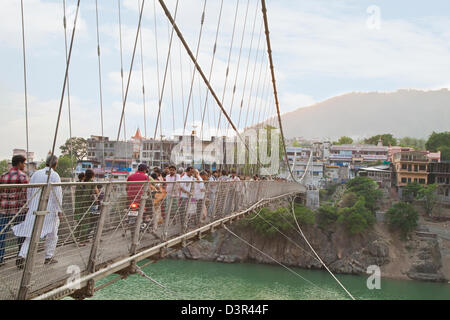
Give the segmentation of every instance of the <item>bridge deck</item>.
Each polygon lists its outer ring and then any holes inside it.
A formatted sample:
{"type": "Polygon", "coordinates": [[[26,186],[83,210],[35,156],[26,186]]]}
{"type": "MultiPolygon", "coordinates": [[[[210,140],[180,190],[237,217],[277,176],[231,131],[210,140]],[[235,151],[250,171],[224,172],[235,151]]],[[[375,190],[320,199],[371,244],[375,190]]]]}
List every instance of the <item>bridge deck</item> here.
{"type": "MultiPolygon", "coordinates": [[[[241,190],[236,188],[237,183],[224,183],[206,184],[207,190],[216,185],[215,197],[206,192],[204,205],[200,202],[183,201],[179,198],[165,198],[163,206],[153,206],[149,216],[151,220],[147,223],[145,231],[139,233],[139,239],[133,239],[132,231],[136,230],[137,226],[135,221],[128,222],[128,201],[123,198],[130,186],[125,183],[115,183],[109,194],[109,205],[99,210],[105,216],[103,223],[98,217],[93,220],[88,218],[84,219],[77,216],[76,204],[82,200],[80,195],[76,191],[77,184],[62,184],[62,200],[60,204],[64,216],[58,233],[59,237],[54,257],[59,263],[45,265],[45,239],[40,240],[34,253],[33,262],[27,262],[26,270],[31,270],[28,286],[21,285],[25,272],[16,268],[14,251],[15,244],[8,248],[9,257],[0,269],[0,299],[16,299],[26,287],[26,299],[33,298],[63,286],[77,274],[83,278],[95,271],[104,270],[94,281],[130,266],[129,262],[119,266],[113,270],[106,270],[110,265],[128,259],[132,253],[149,252],[144,256],[140,257],[137,261],[147,258],[160,252],[150,250],[170,240],[168,247],[181,244],[182,240],[174,242],[173,239],[191,238],[198,231],[207,232],[223,223],[230,221],[238,215],[246,213],[252,206],[265,204],[271,200],[284,195],[303,192],[297,184],[262,181],[254,181],[241,190]],[[78,227],[87,229],[82,237],[78,231],[78,227]],[[95,260],[89,259],[94,251],[95,260]],[[168,199],[175,199],[171,206],[168,199]],[[208,211],[208,217],[200,219],[208,211]],[[95,239],[98,239],[98,247],[95,246],[95,239]],[[155,219],[160,220],[157,228],[155,219]],[[184,216],[184,230],[181,229],[184,216]],[[132,251],[133,242],[137,247],[132,251]],[[90,227],[92,234],[87,236],[90,227]],[[92,228],[93,221],[97,225],[92,228]],[[153,226],[156,230],[152,231],[153,226]]],[[[53,296],[59,298],[72,292],[73,290],[53,296]]],[[[144,218],[147,206],[140,211],[140,216],[144,218]]],[[[141,182],[139,188],[144,189],[141,182]]]]}

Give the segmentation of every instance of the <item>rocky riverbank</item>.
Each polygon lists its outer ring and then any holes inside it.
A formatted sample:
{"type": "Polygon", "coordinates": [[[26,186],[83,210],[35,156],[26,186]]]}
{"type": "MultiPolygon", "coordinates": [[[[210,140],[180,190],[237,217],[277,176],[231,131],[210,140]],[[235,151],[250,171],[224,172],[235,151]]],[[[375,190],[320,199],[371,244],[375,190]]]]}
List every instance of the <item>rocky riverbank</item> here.
{"type": "MultiPolygon", "coordinates": [[[[419,230],[407,241],[401,241],[399,235],[389,232],[383,223],[379,222],[372,231],[359,235],[351,236],[338,226],[330,230],[323,230],[315,226],[304,227],[304,232],[310,243],[321,258],[333,272],[347,274],[366,274],[367,266],[376,265],[381,268],[382,277],[397,279],[408,279],[439,282],[448,281],[444,275],[441,255],[437,238],[424,229],[419,230]]],[[[245,227],[237,223],[230,229],[255,247],[253,248],[225,230],[220,230],[209,236],[171,255],[174,259],[189,259],[230,263],[249,262],[271,264],[277,263],[270,258],[260,253],[256,248],[278,261],[289,266],[310,269],[323,269],[321,263],[317,260],[300,234],[294,230],[286,233],[287,238],[279,233],[270,237],[260,235],[249,227],[245,227]]]]}

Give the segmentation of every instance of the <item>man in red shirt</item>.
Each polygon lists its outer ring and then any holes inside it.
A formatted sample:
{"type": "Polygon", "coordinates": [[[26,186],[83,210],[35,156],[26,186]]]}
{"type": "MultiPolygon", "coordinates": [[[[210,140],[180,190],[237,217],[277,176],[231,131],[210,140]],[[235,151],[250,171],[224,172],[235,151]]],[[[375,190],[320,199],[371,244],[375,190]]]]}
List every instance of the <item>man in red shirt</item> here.
{"type": "MultiPolygon", "coordinates": [[[[127,198],[130,208],[133,203],[140,204],[142,195],[143,195],[145,187],[145,183],[136,183],[132,184],[127,184],[127,198]]],[[[147,175],[148,167],[146,164],[143,163],[138,166],[138,170],[133,174],[130,175],[127,179],[128,182],[133,181],[153,181],[153,179],[147,175]]],[[[144,213],[144,218],[143,220],[145,224],[150,222],[151,215],[153,211],[153,205],[152,200],[150,197],[147,201],[146,206],[144,213]]],[[[151,191],[155,190],[154,184],[150,184],[150,189],[151,191]]],[[[136,209],[140,208],[138,205],[136,209]]]]}
{"type": "MultiPolygon", "coordinates": [[[[28,210],[22,209],[21,214],[18,214],[22,207],[26,204],[27,198],[27,188],[6,188],[4,189],[0,189],[0,266],[4,264],[3,261],[5,250],[5,239],[6,233],[12,224],[16,224],[23,221],[28,210]]],[[[0,184],[28,184],[29,182],[27,175],[23,171],[25,167],[26,157],[19,155],[17,155],[12,158],[12,169],[0,176],[0,184]]],[[[18,238],[19,250],[25,238],[18,238]]]]}

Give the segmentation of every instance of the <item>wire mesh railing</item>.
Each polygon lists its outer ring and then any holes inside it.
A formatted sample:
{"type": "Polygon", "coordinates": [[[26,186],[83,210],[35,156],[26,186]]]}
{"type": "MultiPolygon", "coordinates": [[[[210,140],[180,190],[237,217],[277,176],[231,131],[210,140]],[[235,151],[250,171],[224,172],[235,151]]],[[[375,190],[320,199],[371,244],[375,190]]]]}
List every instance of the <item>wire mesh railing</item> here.
{"type": "Polygon", "coordinates": [[[173,182],[159,181],[63,183],[50,185],[47,211],[38,212],[41,195],[47,184],[21,185],[0,185],[2,200],[16,197],[19,192],[23,202],[18,202],[5,213],[0,213],[0,299],[23,299],[40,292],[48,291],[66,283],[72,274],[85,275],[111,262],[134,254],[140,250],[152,247],[235,213],[246,209],[263,199],[300,191],[298,184],[278,181],[193,181],[187,179],[173,182]],[[30,255],[29,248],[35,248],[30,255]]]}

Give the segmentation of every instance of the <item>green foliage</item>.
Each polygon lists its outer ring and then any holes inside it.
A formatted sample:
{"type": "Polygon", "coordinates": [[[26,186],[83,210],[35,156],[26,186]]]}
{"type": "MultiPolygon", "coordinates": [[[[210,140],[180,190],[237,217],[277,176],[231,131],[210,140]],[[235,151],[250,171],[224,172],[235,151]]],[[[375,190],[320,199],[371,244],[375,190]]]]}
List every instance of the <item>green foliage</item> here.
{"type": "Polygon", "coordinates": [[[349,137],[345,136],[342,136],[338,141],[334,142],[333,141],[333,145],[338,145],[353,144],[353,139],[349,137]]]}
{"type": "Polygon", "coordinates": [[[72,164],[75,165],[77,160],[74,156],[72,160],[69,156],[60,156],[58,160],[58,164],[56,168],[56,172],[60,175],[60,177],[70,178],[72,175],[72,164]]]}
{"type": "Polygon", "coordinates": [[[68,156],[70,158],[71,154],[76,159],[75,164],[77,160],[83,160],[87,155],[87,151],[88,143],[86,139],[77,137],[74,137],[67,139],[64,145],[60,146],[60,149],[62,153],[62,155],[68,156]]]}
{"type": "Polygon", "coordinates": [[[407,201],[411,201],[415,199],[419,200],[423,200],[423,204],[426,212],[430,217],[431,215],[436,202],[436,196],[437,198],[436,192],[437,186],[436,184],[428,185],[421,185],[414,182],[409,184],[403,188],[403,196],[407,201]]]}
{"type": "Polygon", "coordinates": [[[419,193],[419,192],[422,188],[422,186],[416,182],[411,182],[413,183],[408,183],[408,185],[404,187],[402,191],[403,195],[403,198],[409,201],[411,201],[414,199],[416,199],[419,193]]]}
{"type": "Polygon", "coordinates": [[[348,208],[353,207],[358,200],[358,196],[356,193],[352,192],[349,192],[345,194],[344,195],[339,203],[339,207],[342,208],[348,208]]]}
{"type": "Polygon", "coordinates": [[[315,221],[315,216],[314,212],[310,209],[302,205],[296,205],[294,209],[294,213],[296,218],[299,225],[314,225],[315,221]]]}
{"type": "Polygon", "coordinates": [[[389,209],[386,214],[388,224],[392,230],[399,230],[404,238],[417,227],[418,219],[418,214],[416,210],[413,206],[408,203],[404,202],[398,202],[389,209]]]}
{"type": "Polygon", "coordinates": [[[0,174],[2,174],[6,172],[7,170],[8,172],[8,162],[7,160],[3,160],[1,161],[0,162],[0,174]]]}
{"type": "Polygon", "coordinates": [[[347,189],[346,193],[353,192],[359,197],[363,196],[365,201],[365,205],[370,211],[374,212],[377,208],[377,202],[382,196],[382,191],[378,189],[378,186],[375,181],[367,177],[356,177],[346,183],[347,189]]]}
{"type": "Polygon", "coordinates": [[[438,148],[438,152],[439,150],[441,153],[441,160],[444,161],[450,161],[450,146],[442,146],[438,148]]]}
{"type": "MultiPolygon", "coordinates": [[[[290,208],[280,208],[274,211],[269,210],[268,208],[263,208],[257,217],[256,214],[251,214],[247,220],[242,220],[242,225],[251,228],[261,235],[269,237],[276,235],[280,231],[284,233],[297,227],[290,208]]],[[[315,221],[315,216],[313,211],[301,205],[295,205],[294,209],[294,213],[297,221],[300,226],[312,225],[315,221]]]]}
{"type": "Polygon", "coordinates": [[[427,150],[434,152],[441,151],[441,160],[447,161],[450,160],[450,132],[446,131],[448,132],[443,132],[439,133],[433,132],[430,136],[428,140],[425,145],[427,150]]]}
{"type": "Polygon", "coordinates": [[[390,145],[394,146],[397,145],[397,139],[392,136],[394,135],[390,134],[381,134],[383,135],[379,135],[373,136],[364,140],[365,145],[366,144],[377,145],[380,138],[381,136],[382,141],[384,146],[388,146],[390,145]]]}
{"type": "Polygon", "coordinates": [[[40,170],[45,168],[46,166],[45,160],[44,162],[43,162],[39,165],[37,169],[40,170]]]}
{"type": "Polygon", "coordinates": [[[439,148],[446,147],[450,147],[450,132],[443,132],[439,133],[433,132],[430,136],[428,140],[425,145],[427,150],[434,152],[438,152],[439,148]]]}
{"type": "Polygon", "coordinates": [[[403,147],[408,147],[413,148],[416,150],[425,150],[425,148],[426,140],[418,138],[408,137],[404,137],[400,139],[399,140],[399,145],[403,147]]]}
{"type": "Polygon", "coordinates": [[[425,210],[430,217],[431,215],[436,202],[436,194],[437,184],[430,184],[432,185],[422,186],[421,188],[418,192],[417,198],[424,200],[424,206],[425,210]]]}
{"type": "Polygon", "coordinates": [[[366,207],[364,198],[360,197],[355,204],[351,207],[342,208],[338,210],[339,215],[338,222],[344,225],[347,231],[352,235],[354,235],[363,232],[374,224],[376,220],[374,215],[366,207]]]}
{"type": "Polygon", "coordinates": [[[329,205],[324,205],[320,207],[319,207],[316,212],[316,222],[320,228],[324,229],[328,229],[329,226],[338,220],[339,216],[337,207],[329,205]]]}

